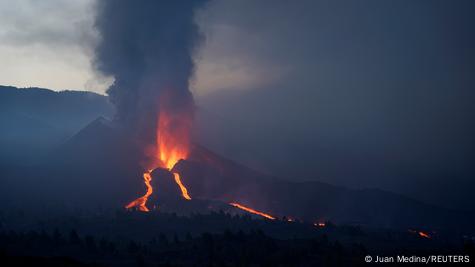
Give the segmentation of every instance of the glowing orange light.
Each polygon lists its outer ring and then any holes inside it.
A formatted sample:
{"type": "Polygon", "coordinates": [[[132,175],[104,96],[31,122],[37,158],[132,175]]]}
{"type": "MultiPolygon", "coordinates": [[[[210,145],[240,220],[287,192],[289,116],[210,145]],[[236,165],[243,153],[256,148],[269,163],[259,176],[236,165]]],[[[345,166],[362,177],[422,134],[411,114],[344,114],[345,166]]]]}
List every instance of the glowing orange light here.
{"type": "MultiPolygon", "coordinates": [[[[191,118],[186,114],[178,114],[180,113],[171,114],[164,110],[161,110],[158,120],[157,135],[157,141],[158,153],[157,157],[160,161],[161,167],[171,170],[179,160],[187,158],[189,151],[190,144],[189,144],[191,125],[191,118]]],[[[182,182],[179,173],[173,173],[175,181],[181,190],[183,198],[187,200],[191,200],[187,189],[182,182]]]]}
{"type": "MultiPolygon", "coordinates": [[[[160,98],[160,108],[158,116],[155,144],[152,155],[153,161],[148,165],[153,168],[143,174],[144,180],[147,190],[143,196],[133,201],[126,206],[127,209],[136,207],[140,211],[148,212],[149,210],[146,206],[147,198],[154,192],[150,181],[152,180],[151,171],[158,167],[164,168],[171,171],[179,160],[186,159],[189,153],[190,143],[190,137],[192,122],[192,115],[188,112],[171,112],[166,108],[170,101],[169,96],[165,95],[160,98]]],[[[174,179],[181,191],[184,199],[191,200],[188,190],[182,182],[178,173],[174,172],[174,179]]]]}
{"type": "Polygon", "coordinates": [[[418,231],[409,229],[408,231],[414,234],[416,234],[421,237],[423,238],[427,238],[429,239],[433,237],[428,233],[423,231],[418,231]]]}
{"type": "Polygon", "coordinates": [[[180,175],[177,173],[173,173],[175,181],[178,185],[179,186],[182,193],[183,198],[188,199],[186,200],[191,200],[191,198],[188,193],[187,189],[182,183],[180,179],[180,175]]]}
{"type": "Polygon", "coordinates": [[[157,133],[156,135],[157,153],[156,158],[160,160],[159,165],[164,168],[171,170],[178,161],[182,159],[186,159],[189,153],[190,144],[189,143],[191,127],[191,120],[187,115],[181,114],[171,114],[164,110],[161,110],[158,119],[157,133]]]}
{"type": "Polygon", "coordinates": [[[314,226],[321,227],[325,227],[326,225],[326,223],[324,222],[318,222],[314,223],[314,226]]]}
{"type": "Polygon", "coordinates": [[[275,220],[275,217],[274,217],[270,215],[253,209],[242,205],[237,203],[229,203],[230,205],[248,212],[254,214],[262,216],[268,219],[275,220]]]}
{"type": "Polygon", "coordinates": [[[420,237],[427,238],[431,238],[431,237],[428,233],[421,231],[419,231],[418,234],[420,237]]]}
{"type": "Polygon", "coordinates": [[[141,197],[131,202],[124,208],[129,209],[136,207],[141,211],[147,212],[150,210],[146,207],[146,203],[148,199],[148,198],[153,192],[153,188],[150,183],[152,179],[151,174],[152,170],[149,170],[145,172],[144,171],[143,176],[144,182],[146,186],[147,190],[145,194],[141,197]]]}

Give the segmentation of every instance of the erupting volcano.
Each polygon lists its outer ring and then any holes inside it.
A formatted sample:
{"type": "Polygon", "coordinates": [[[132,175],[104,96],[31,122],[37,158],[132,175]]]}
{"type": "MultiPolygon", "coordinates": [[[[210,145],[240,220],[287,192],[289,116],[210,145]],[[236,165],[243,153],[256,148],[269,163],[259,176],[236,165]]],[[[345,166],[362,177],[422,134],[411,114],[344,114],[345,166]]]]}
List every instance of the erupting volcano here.
{"type": "MultiPolygon", "coordinates": [[[[147,189],[146,193],[141,197],[131,202],[124,207],[128,209],[135,208],[141,211],[148,212],[149,210],[146,205],[149,197],[154,191],[151,183],[152,177],[151,172],[157,168],[162,168],[171,171],[177,162],[182,159],[186,159],[189,153],[190,141],[190,134],[192,122],[191,116],[183,112],[172,113],[165,109],[168,103],[162,103],[170,98],[165,97],[161,99],[161,108],[159,110],[156,134],[156,144],[153,145],[153,153],[150,162],[150,167],[143,175],[145,185],[147,189]]],[[[187,200],[192,200],[186,187],[181,181],[180,174],[176,172],[172,172],[176,183],[182,193],[182,197],[187,200]]]]}
{"type": "MultiPolygon", "coordinates": [[[[187,200],[191,200],[189,191],[182,181],[179,173],[173,170],[175,165],[179,160],[187,159],[190,149],[190,135],[192,124],[192,118],[191,113],[183,112],[170,112],[166,108],[171,100],[168,93],[166,96],[161,98],[157,124],[156,137],[156,144],[152,145],[153,154],[149,155],[150,159],[146,170],[143,174],[143,178],[146,189],[146,193],[142,196],[131,202],[124,207],[127,209],[136,209],[145,212],[151,211],[147,206],[147,202],[153,193],[160,193],[152,187],[152,172],[157,168],[165,169],[173,174],[174,181],[179,188],[183,199],[187,200]]],[[[271,220],[276,218],[268,214],[234,202],[230,202],[229,205],[252,214],[258,215],[271,220]]]]}
{"type": "MultiPolygon", "coordinates": [[[[155,144],[148,146],[152,152],[147,154],[148,160],[147,159],[146,170],[143,174],[143,179],[146,189],[146,193],[125,206],[126,209],[135,209],[145,212],[151,211],[147,206],[147,202],[152,194],[159,194],[159,190],[154,190],[151,182],[153,178],[152,173],[157,168],[165,169],[173,174],[174,181],[181,192],[181,197],[186,200],[191,200],[190,192],[182,181],[179,173],[174,168],[178,161],[187,159],[190,152],[191,143],[190,139],[192,124],[192,109],[187,108],[179,109],[171,107],[171,103],[175,102],[173,98],[174,94],[166,91],[160,96],[155,135],[155,144]]],[[[249,213],[264,217],[271,220],[276,218],[268,214],[234,202],[230,202],[229,205],[249,213]]],[[[158,208],[158,205],[153,206],[158,208]]]]}
{"type": "MultiPolygon", "coordinates": [[[[95,50],[95,66],[102,75],[115,78],[107,93],[116,109],[115,121],[125,133],[135,152],[139,151],[138,156],[134,159],[143,169],[144,194],[128,204],[124,208],[148,212],[150,207],[157,207],[159,203],[149,202],[162,202],[162,210],[165,205],[164,200],[173,195],[175,185],[181,195],[177,198],[190,201],[193,192],[190,187],[195,186],[193,176],[187,173],[186,181],[182,171],[174,167],[181,160],[190,160],[192,128],[195,104],[190,89],[190,81],[195,70],[193,55],[203,38],[195,19],[195,11],[207,4],[208,0],[194,0],[185,5],[180,1],[146,1],[138,5],[125,1],[99,1],[95,25],[101,37],[95,50]],[[172,179],[169,187],[167,179],[172,179]],[[168,171],[163,173],[159,169],[168,171]]],[[[200,195],[199,187],[196,191],[196,200],[221,201],[242,210],[271,219],[272,216],[241,205],[232,204],[238,197],[231,194],[226,194],[225,184],[217,182],[215,186],[224,192],[219,195],[200,195]]]]}
{"type": "Polygon", "coordinates": [[[189,191],[174,167],[177,162],[188,157],[190,150],[190,136],[195,104],[188,84],[194,72],[193,53],[201,42],[202,36],[194,18],[195,11],[206,4],[207,0],[195,0],[185,4],[174,1],[167,2],[147,1],[138,5],[125,1],[100,1],[97,6],[95,26],[101,37],[95,50],[95,66],[100,73],[114,78],[114,82],[107,91],[111,101],[116,107],[115,121],[121,126],[130,142],[135,144],[134,150],[144,152],[136,160],[144,168],[143,179],[146,190],[145,194],[125,206],[128,209],[135,208],[141,211],[149,211],[150,197],[160,193],[160,185],[164,181],[154,181],[154,169],[164,169],[173,174],[172,178],[181,192],[182,199],[191,200],[189,191]],[[123,27],[117,25],[128,25],[123,27]]]}

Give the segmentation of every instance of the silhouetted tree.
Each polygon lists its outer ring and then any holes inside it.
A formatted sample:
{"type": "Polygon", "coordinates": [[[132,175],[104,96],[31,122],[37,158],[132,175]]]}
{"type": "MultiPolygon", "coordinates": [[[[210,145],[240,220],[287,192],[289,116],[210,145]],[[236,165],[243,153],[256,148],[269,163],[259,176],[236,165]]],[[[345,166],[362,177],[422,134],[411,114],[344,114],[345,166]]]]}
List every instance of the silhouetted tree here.
{"type": "Polygon", "coordinates": [[[97,249],[96,243],[94,237],[90,235],[87,235],[85,238],[85,244],[87,249],[92,252],[95,252],[97,249]]]}
{"type": "Polygon", "coordinates": [[[192,236],[190,232],[187,232],[185,237],[187,241],[192,241],[193,237],[192,239],[192,236]]]}
{"type": "Polygon", "coordinates": [[[99,244],[99,248],[101,252],[110,252],[109,249],[109,245],[107,240],[104,237],[100,239],[99,244]]]}
{"type": "Polygon", "coordinates": [[[139,246],[132,240],[130,241],[129,242],[127,246],[127,251],[131,254],[136,254],[139,250],[139,246]]]}
{"type": "Polygon", "coordinates": [[[76,245],[81,244],[81,241],[79,236],[75,229],[71,230],[71,231],[69,235],[69,240],[71,244],[75,244],[76,245]]]}
{"type": "Polygon", "coordinates": [[[179,244],[180,242],[180,241],[177,234],[175,232],[174,234],[174,242],[175,244],[179,244]]]}
{"type": "Polygon", "coordinates": [[[137,267],[141,267],[145,266],[145,261],[142,255],[138,255],[136,259],[137,267]]]}
{"type": "Polygon", "coordinates": [[[159,238],[159,245],[162,246],[168,246],[169,244],[169,243],[168,239],[166,235],[162,233],[160,233],[159,238]]]}
{"type": "Polygon", "coordinates": [[[62,242],[62,236],[59,230],[57,229],[59,228],[55,228],[53,232],[53,241],[55,245],[60,245],[62,242]]]}

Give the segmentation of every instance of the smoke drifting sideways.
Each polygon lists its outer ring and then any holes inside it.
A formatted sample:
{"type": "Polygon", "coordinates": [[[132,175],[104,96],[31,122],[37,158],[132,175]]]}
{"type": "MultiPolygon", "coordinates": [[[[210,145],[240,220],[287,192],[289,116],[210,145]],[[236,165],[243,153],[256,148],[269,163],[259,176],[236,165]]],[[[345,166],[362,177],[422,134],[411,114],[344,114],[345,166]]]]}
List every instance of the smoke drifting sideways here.
{"type": "Polygon", "coordinates": [[[206,0],[181,1],[158,1],[148,0],[139,2],[124,0],[104,0],[97,3],[96,11],[95,26],[100,36],[100,40],[95,51],[95,68],[104,75],[113,76],[115,80],[112,86],[107,91],[111,101],[116,106],[116,121],[123,125],[125,129],[132,129],[133,133],[140,137],[141,142],[151,143],[154,137],[159,109],[165,109],[169,112],[175,112],[193,114],[194,104],[193,97],[189,89],[189,80],[194,70],[193,53],[202,41],[202,37],[194,20],[194,12],[205,5],[206,0]],[[159,96],[166,92],[167,101],[159,101],[159,96]]]}

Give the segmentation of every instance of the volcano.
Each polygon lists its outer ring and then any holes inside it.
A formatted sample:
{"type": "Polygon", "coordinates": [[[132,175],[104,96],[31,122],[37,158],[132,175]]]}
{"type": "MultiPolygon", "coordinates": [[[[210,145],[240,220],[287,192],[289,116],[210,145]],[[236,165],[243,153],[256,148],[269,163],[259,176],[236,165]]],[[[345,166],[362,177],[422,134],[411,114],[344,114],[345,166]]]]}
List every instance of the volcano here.
{"type": "MultiPolygon", "coordinates": [[[[150,184],[154,191],[147,196],[147,211],[168,211],[182,214],[193,213],[205,213],[211,210],[221,210],[232,213],[245,213],[265,219],[293,218],[310,223],[325,221],[331,221],[335,223],[405,229],[422,227],[434,229],[449,227],[469,228],[473,226],[466,213],[446,209],[431,205],[397,194],[376,189],[356,190],[315,181],[303,182],[291,182],[283,178],[267,175],[222,157],[199,145],[193,144],[186,159],[178,160],[171,169],[158,167],[148,172],[150,184]],[[184,197],[182,189],[176,181],[174,173],[179,174],[181,183],[186,187],[189,198],[184,197]],[[256,211],[250,213],[246,208],[256,211]]],[[[127,140],[113,124],[103,119],[93,122],[73,137],[57,151],[55,157],[65,162],[74,162],[75,168],[79,166],[92,177],[97,177],[95,188],[100,191],[95,202],[108,203],[113,208],[119,207],[135,196],[145,196],[149,191],[144,179],[146,175],[141,172],[141,167],[130,162],[138,162],[135,157],[140,154],[127,140]],[[120,189],[105,194],[111,184],[120,189]],[[88,160],[90,154],[102,154],[93,161],[88,160]],[[95,169],[97,165],[104,166],[99,172],[95,169]],[[129,151],[126,153],[118,153],[118,151],[129,151]]],[[[143,210],[139,205],[131,205],[128,209],[143,210]]]]}

